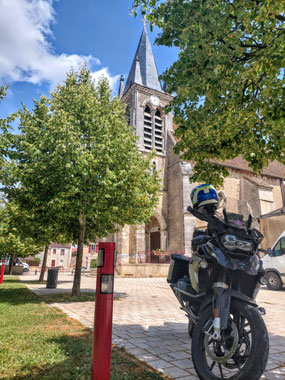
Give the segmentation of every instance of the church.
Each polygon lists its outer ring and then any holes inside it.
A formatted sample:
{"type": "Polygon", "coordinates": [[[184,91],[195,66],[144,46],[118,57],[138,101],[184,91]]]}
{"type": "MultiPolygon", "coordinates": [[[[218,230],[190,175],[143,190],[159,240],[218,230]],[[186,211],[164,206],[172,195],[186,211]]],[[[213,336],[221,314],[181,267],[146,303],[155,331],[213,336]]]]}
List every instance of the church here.
{"type": "MultiPolygon", "coordinates": [[[[136,277],[161,276],[166,275],[168,267],[169,257],[166,253],[175,252],[191,256],[191,240],[194,231],[199,225],[196,219],[187,211],[187,207],[190,203],[190,192],[196,184],[191,182],[191,176],[193,172],[193,166],[188,162],[181,161],[179,157],[172,152],[175,144],[173,114],[164,112],[164,107],[171,101],[172,97],[161,84],[147,30],[145,24],[126,80],[121,76],[118,94],[122,102],[126,103],[126,117],[138,136],[138,145],[142,154],[156,150],[156,154],[153,160],[153,170],[157,170],[161,178],[160,200],[150,221],[144,225],[127,225],[111,237],[116,244],[117,258],[117,273],[123,276],[136,277]]],[[[284,185],[285,175],[285,167],[276,161],[270,164],[260,176],[255,175],[240,156],[235,159],[222,163],[229,170],[230,174],[225,180],[223,189],[219,189],[221,196],[229,197],[232,208],[237,207],[239,199],[246,199],[249,203],[255,217],[271,212],[285,205],[284,185]]]]}

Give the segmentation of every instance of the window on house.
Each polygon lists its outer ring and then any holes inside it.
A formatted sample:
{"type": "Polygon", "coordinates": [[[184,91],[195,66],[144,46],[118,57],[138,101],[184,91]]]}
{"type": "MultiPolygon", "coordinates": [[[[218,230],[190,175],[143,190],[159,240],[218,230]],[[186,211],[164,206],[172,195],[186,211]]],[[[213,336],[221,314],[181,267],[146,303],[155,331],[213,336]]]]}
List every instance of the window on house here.
{"type": "Polygon", "coordinates": [[[96,252],[96,244],[92,243],[90,245],[90,252],[96,252]]]}
{"type": "Polygon", "coordinates": [[[55,256],[56,252],[56,248],[53,249],[53,253],[55,256]]]}
{"type": "Polygon", "coordinates": [[[60,261],[59,259],[59,266],[63,266],[63,262],[64,262],[62,258],[60,261]]]}
{"type": "Polygon", "coordinates": [[[61,249],[61,252],[60,253],[62,256],[65,255],[65,249],[61,249]]]}

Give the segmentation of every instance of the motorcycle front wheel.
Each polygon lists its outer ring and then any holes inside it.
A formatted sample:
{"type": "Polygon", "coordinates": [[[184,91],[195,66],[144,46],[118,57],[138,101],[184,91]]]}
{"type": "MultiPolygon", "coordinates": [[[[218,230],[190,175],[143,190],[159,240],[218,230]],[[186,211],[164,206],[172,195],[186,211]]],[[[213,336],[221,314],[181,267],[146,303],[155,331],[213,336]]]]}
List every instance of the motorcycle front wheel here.
{"type": "Polygon", "coordinates": [[[257,308],[246,303],[232,300],[230,311],[230,315],[227,329],[222,331],[222,337],[221,341],[215,340],[210,336],[213,332],[213,311],[212,306],[204,310],[199,317],[199,321],[195,327],[192,342],[192,358],[195,369],[200,379],[205,380],[218,380],[222,379],[235,380],[259,380],[265,369],[269,352],[269,342],[268,333],[264,322],[257,308]]]}

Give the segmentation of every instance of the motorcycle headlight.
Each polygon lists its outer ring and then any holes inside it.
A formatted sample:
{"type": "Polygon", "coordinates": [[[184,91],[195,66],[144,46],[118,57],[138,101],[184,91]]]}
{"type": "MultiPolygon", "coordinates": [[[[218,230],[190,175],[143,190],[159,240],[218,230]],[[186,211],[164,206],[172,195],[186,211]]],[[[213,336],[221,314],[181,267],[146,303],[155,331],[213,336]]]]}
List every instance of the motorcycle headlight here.
{"type": "Polygon", "coordinates": [[[253,246],[252,242],[238,239],[235,235],[231,235],[227,234],[222,237],[222,243],[226,249],[230,250],[231,251],[238,249],[246,252],[250,252],[253,250],[253,246]]]}

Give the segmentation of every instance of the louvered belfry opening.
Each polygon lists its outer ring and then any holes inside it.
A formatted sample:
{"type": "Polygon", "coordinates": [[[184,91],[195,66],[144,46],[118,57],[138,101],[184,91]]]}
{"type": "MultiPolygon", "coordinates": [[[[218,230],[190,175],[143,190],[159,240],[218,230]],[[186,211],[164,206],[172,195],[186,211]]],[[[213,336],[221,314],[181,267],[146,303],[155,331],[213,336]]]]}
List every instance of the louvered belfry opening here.
{"type": "Polygon", "coordinates": [[[163,140],[162,121],[161,114],[159,110],[158,109],[155,113],[154,132],[155,132],[154,137],[155,148],[157,151],[158,152],[162,153],[163,151],[163,140]]]}
{"type": "Polygon", "coordinates": [[[163,153],[163,123],[160,110],[156,110],[155,113],[152,113],[150,107],[146,106],[144,110],[144,148],[149,151],[155,148],[158,153],[163,153]]]}
{"type": "Polygon", "coordinates": [[[144,148],[147,150],[152,150],[152,122],[151,111],[149,107],[147,105],[144,110],[144,148]]]}

